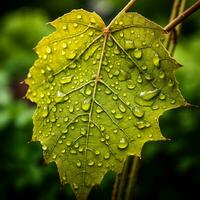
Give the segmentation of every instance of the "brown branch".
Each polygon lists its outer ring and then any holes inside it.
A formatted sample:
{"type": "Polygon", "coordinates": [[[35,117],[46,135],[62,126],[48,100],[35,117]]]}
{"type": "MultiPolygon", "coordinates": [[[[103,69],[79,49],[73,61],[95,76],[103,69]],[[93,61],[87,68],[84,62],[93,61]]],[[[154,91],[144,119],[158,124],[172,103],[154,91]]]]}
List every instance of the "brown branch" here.
{"type": "Polygon", "coordinates": [[[177,17],[166,26],[165,25],[164,29],[166,32],[170,32],[172,30],[185,19],[196,11],[200,8],[200,0],[199,0],[189,8],[182,13],[182,14],[177,17]]]}

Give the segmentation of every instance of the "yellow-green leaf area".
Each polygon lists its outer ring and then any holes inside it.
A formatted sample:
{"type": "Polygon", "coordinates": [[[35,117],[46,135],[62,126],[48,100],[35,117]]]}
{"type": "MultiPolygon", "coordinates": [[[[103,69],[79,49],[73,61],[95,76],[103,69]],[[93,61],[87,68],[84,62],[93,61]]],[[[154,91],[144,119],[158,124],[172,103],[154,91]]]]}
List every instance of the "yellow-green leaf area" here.
{"type": "Polygon", "coordinates": [[[100,182],[109,169],[120,173],[127,155],[140,156],[143,145],[148,141],[165,140],[160,131],[158,120],[160,115],[167,110],[175,108],[185,104],[185,101],[181,95],[174,74],[179,65],[168,53],[163,46],[161,40],[163,29],[158,25],[135,13],[122,13],[108,28],[98,15],[81,9],[73,11],[50,23],[56,28],[55,32],[41,40],[36,48],[38,58],[30,70],[26,82],[30,86],[26,96],[38,105],[33,118],[34,126],[33,141],[40,141],[46,162],[56,162],[62,184],[70,183],[78,199],[86,199],[92,187],[100,182]]]}

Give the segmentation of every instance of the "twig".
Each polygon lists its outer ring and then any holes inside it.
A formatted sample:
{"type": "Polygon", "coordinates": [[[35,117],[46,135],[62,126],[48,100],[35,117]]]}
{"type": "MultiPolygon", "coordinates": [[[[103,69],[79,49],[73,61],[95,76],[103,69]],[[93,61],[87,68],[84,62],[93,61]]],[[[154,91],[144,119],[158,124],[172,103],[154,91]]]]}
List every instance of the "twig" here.
{"type": "Polygon", "coordinates": [[[110,23],[107,27],[108,30],[110,27],[117,18],[123,13],[128,11],[136,2],[136,0],[131,0],[117,15],[110,23]]]}
{"type": "Polygon", "coordinates": [[[112,196],[112,200],[119,200],[123,199],[123,195],[125,192],[124,193],[126,186],[130,170],[131,167],[133,163],[133,158],[135,157],[131,156],[128,156],[126,160],[121,174],[120,173],[116,180],[113,191],[112,196]]]}
{"type": "MultiPolygon", "coordinates": [[[[166,37],[165,43],[164,44],[166,48],[169,52],[171,56],[173,56],[175,49],[175,48],[177,44],[177,40],[180,33],[181,28],[181,24],[179,24],[170,31],[166,37]]],[[[173,6],[169,23],[175,19],[177,17],[182,14],[185,8],[186,0],[175,0],[173,6]]]]}
{"type": "Polygon", "coordinates": [[[185,19],[196,11],[200,8],[200,0],[199,0],[189,8],[182,13],[182,14],[177,17],[166,26],[165,25],[164,29],[166,32],[170,32],[172,30],[185,19]]]}
{"type": "Polygon", "coordinates": [[[140,162],[141,159],[139,157],[135,156],[134,159],[132,166],[131,170],[130,168],[130,173],[127,186],[126,195],[125,199],[127,200],[131,200],[133,199],[134,189],[136,183],[138,171],[139,170],[140,162]]]}
{"type": "MultiPolygon", "coordinates": [[[[169,23],[175,19],[179,14],[178,15],[179,11],[178,13],[180,6],[180,1],[182,0],[174,0],[174,1],[170,17],[169,22],[169,23]]],[[[166,40],[165,38],[164,46],[167,47],[165,48],[169,50],[169,45],[172,40],[171,40],[173,32],[170,32],[170,33],[166,35],[166,40]]]]}

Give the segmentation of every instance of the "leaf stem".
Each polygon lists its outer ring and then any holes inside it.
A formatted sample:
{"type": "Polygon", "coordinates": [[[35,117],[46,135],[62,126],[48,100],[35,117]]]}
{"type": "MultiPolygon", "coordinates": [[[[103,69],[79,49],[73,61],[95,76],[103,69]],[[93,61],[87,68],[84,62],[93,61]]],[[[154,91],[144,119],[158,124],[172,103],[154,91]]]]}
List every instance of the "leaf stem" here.
{"type": "Polygon", "coordinates": [[[200,8],[200,0],[199,0],[189,8],[186,10],[181,14],[173,20],[166,26],[165,25],[164,29],[166,32],[170,32],[172,30],[185,19],[196,11],[200,8]]]}
{"type": "Polygon", "coordinates": [[[127,200],[131,200],[133,199],[134,187],[136,183],[138,171],[140,163],[140,159],[141,160],[139,157],[135,156],[133,162],[132,166],[130,170],[130,173],[127,186],[126,195],[125,199],[127,200]]]}
{"type": "MultiPolygon", "coordinates": [[[[180,23],[178,26],[174,27],[174,29],[168,34],[167,35],[165,40],[164,45],[168,50],[172,56],[173,56],[175,49],[175,48],[177,44],[177,40],[180,33],[181,25],[180,23]]],[[[169,23],[174,20],[177,16],[181,15],[184,10],[186,2],[186,0],[175,0],[173,5],[171,14],[170,18],[169,23]]]]}
{"type": "Polygon", "coordinates": [[[130,0],[130,2],[122,9],[110,23],[107,27],[108,30],[110,27],[114,22],[122,13],[126,12],[133,6],[134,6],[137,0],[130,0]]]}
{"type": "Polygon", "coordinates": [[[129,173],[131,167],[133,162],[134,156],[128,156],[124,164],[124,165],[121,175],[120,173],[116,179],[114,187],[112,196],[112,200],[119,200],[123,199],[123,194],[125,193],[125,189],[127,184],[127,181],[129,173]]]}

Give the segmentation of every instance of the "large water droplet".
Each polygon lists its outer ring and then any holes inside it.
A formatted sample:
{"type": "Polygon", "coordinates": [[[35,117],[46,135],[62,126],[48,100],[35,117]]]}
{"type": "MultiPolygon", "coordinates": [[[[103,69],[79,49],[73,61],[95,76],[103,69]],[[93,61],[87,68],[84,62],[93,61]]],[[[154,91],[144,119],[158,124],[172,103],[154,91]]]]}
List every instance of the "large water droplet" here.
{"type": "Polygon", "coordinates": [[[42,112],[42,117],[46,118],[47,117],[49,112],[48,111],[48,107],[46,106],[44,106],[42,112]]]}
{"type": "Polygon", "coordinates": [[[145,91],[141,92],[139,96],[143,99],[148,101],[159,95],[161,90],[160,89],[157,89],[153,90],[145,91]]]}
{"type": "Polygon", "coordinates": [[[130,79],[131,78],[131,74],[121,69],[120,72],[119,77],[118,75],[118,79],[121,81],[124,81],[130,79]]]}
{"type": "Polygon", "coordinates": [[[90,108],[91,102],[91,98],[88,98],[87,100],[86,98],[82,104],[82,108],[84,111],[88,111],[90,108]]]}
{"type": "Polygon", "coordinates": [[[123,115],[119,113],[117,114],[115,114],[115,118],[118,119],[122,119],[123,117],[123,115]]]}
{"type": "Polygon", "coordinates": [[[126,113],[126,107],[125,109],[124,105],[120,104],[119,106],[119,110],[124,113],[125,111],[126,113]]]}
{"type": "Polygon", "coordinates": [[[160,63],[160,59],[158,55],[156,54],[153,59],[153,62],[156,67],[159,67],[160,63]]]}
{"type": "Polygon", "coordinates": [[[134,50],[134,57],[137,59],[141,59],[142,57],[142,50],[137,48],[134,50]]]}
{"type": "Polygon", "coordinates": [[[136,106],[133,110],[133,114],[137,117],[139,118],[143,117],[145,112],[141,109],[137,107],[136,106]]]}
{"type": "Polygon", "coordinates": [[[88,162],[88,166],[94,166],[94,164],[95,164],[93,160],[91,160],[88,162]]]}
{"type": "Polygon", "coordinates": [[[62,77],[60,81],[61,84],[66,84],[71,82],[73,77],[74,76],[69,76],[65,77],[62,77]]]}
{"type": "Polygon", "coordinates": [[[128,143],[126,139],[125,138],[121,138],[121,140],[120,140],[118,145],[117,145],[119,149],[123,150],[127,148],[128,147],[128,143]]]}
{"type": "Polygon", "coordinates": [[[64,100],[65,94],[60,91],[57,91],[57,93],[54,99],[56,103],[61,102],[64,100]]]}

